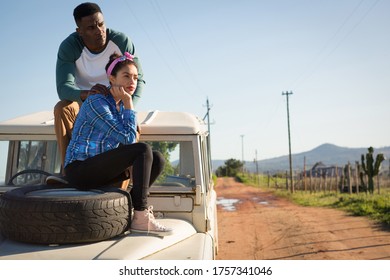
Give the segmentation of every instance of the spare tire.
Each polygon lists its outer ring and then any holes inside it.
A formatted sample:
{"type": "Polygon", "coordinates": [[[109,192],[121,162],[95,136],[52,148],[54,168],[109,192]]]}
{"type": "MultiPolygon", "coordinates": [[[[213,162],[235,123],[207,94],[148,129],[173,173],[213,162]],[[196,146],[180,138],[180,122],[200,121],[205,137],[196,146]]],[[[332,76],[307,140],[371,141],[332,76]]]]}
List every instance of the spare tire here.
{"type": "Polygon", "coordinates": [[[130,194],[117,188],[100,188],[85,190],[81,190],[72,187],[60,188],[44,185],[22,187],[9,191],[0,196],[0,231],[3,236],[16,241],[44,244],[60,244],[94,242],[111,238],[124,232],[128,229],[131,219],[131,203],[130,194]]]}

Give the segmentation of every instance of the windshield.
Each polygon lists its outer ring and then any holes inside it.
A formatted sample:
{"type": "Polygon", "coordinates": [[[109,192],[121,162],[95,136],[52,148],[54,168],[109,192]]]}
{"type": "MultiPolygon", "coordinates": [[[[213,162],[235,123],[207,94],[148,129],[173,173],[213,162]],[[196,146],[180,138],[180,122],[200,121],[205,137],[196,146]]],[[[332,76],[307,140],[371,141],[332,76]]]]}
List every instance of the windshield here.
{"type": "Polygon", "coordinates": [[[6,166],[7,162],[8,150],[9,142],[7,141],[0,141],[0,185],[4,185],[5,183],[6,166]]]}
{"type": "Polygon", "coordinates": [[[165,166],[163,172],[156,181],[155,185],[175,185],[189,187],[195,187],[195,177],[194,162],[192,145],[192,141],[147,141],[147,143],[152,146],[152,149],[161,152],[165,159],[165,166]]]}
{"type": "Polygon", "coordinates": [[[14,141],[1,141],[0,149],[1,153],[0,168],[0,179],[2,184],[27,185],[31,185],[44,183],[48,174],[59,174],[61,166],[59,154],[57,150],[57,146],[56,141],[50,141],[40,140],[34,141],[28,140],[14,141]]]}
{"type": "MultiPolygon", "coordinates": [[[[27,170],[37,170],[45,171],[51,174],[60,174],[61,163],[57,146],[56,141],[0,141],[0,150],[1,154],[0,167],[0,183],[4,185],[9,182],[10,178],[17,173],[22,172],[19,176],[15,177],[12,181],[14,185],[27,185],[44,183],[46,175],[38,172],[29,172],[22,174],[27,170]],[[10,155],[7,163],[9,151],[10,155]],[[7,164],[9,165],[7,170],[7,164]]],[[[193,149],[191,141],[144,141],[153,147],[151,148],[161,152],[165,159],[165,166],[163,171],[157,180],[154,185],[172,185],[188,187],[195,187],[195,175],[193,149]]]]}

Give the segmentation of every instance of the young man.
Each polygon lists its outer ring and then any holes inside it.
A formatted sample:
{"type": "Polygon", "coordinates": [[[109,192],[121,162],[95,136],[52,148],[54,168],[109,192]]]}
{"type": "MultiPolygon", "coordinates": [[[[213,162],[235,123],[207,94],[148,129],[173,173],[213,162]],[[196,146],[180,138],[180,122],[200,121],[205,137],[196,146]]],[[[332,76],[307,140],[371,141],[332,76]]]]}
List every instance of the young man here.
{"type": "Polygon", "coordinates": [[[55,123],[55,130],[63,165],[65,158],[66,150],[71,138],[73,126],[79,110],[80,103],[84,101],[88,95],[99,93],[107,94],[109,82],[106,74],[104,68],[108,61],[111,54],[115,52],[122,54],[126,52],[134,55],[134,60],[138,66],[138,84],[135,92],[132,97],[134,105],[140,99],[143,87],[145,83],[141,66],[137,56],[135,48],[131,40],[125,34],[106,28],[103,15],[100,8],[97,4],[88,2],[81,4],[75,8],[73,14],[77,27],[75,32],[71,34],[63,41],[59,47],[56,67],[56,82],[58,95],[60,100],[56,105],[54,109],[55,123]]]}

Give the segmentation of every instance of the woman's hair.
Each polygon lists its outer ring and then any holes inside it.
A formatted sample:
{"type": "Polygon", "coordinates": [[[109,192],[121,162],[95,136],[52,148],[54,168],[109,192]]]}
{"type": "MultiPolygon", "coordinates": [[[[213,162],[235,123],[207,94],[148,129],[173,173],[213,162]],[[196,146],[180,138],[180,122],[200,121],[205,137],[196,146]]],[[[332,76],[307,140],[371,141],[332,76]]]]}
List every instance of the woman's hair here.
{"type": "MultiPolygon", "coordinates": [[[[137,69],[138,71],[138,67],[136,63],[131,59],[127,58],[122,61],[118,61],[114,66],[110,72],[109,74],[115,76],[120,69],[126,65],[134,65],[137,69]]],[[[122,57],[124,56],[117,54],[119,53],[113,53],[110,57],[108,62],[105,68],[106,72],[106,74],[108,70],[112,63],[118,58],[122,57]]]]}

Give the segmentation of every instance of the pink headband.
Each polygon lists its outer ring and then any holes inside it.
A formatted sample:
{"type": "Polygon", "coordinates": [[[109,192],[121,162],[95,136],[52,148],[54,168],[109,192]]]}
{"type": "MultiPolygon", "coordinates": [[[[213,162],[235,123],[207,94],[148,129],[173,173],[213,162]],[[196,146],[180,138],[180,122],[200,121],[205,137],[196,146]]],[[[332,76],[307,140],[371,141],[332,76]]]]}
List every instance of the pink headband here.
{"type": "Polygon", "coordinates": [[[118,62],[121,62],[127,60],[133,61],[134,56],[127,52],[125,52],[123,56],[116,58],[110,65],[107,70],[107,76],[110,76],[114,67],[115,67],[118,62]]]}

